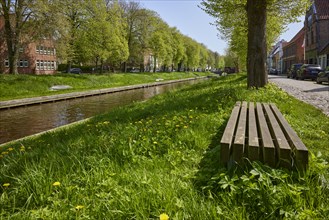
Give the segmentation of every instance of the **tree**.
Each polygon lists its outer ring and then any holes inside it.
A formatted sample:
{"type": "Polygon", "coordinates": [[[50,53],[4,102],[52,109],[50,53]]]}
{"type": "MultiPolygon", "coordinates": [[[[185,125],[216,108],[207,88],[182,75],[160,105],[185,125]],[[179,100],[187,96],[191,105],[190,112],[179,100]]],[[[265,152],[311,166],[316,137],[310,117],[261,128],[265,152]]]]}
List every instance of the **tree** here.
{"type": "Polygon", "coordinates": [[[267,39],[273,40],[277,38],[287,24],[296,20],[297,17],[304,13],[309,3],[309,0],[299,0],[295,1],[285,0],[224,0],[220,1],[214,0],[203,0],[202,4],[204,11],[218,19],[216,22],[218,29],[222,31],[224,38],[229,39],[232,49],[239,51],[239,49],[234,47],[236,43],[241,43],[246,42],[243,37],[238,35],[244,36],[244,30],[247,30],[247,63],[248,87],[254,87],[258,88],[267,85],[266,58],[266,54],[268,42],[267,39]],[[273,23],[272,19],[277,21],[273,23]],[[231,19],[233,17],[236,19],[231,19]],[[239,30],[241,29],[242,33],[239,30]]]}
{"type": "MultiPolygon", "coordinates": [[[[17,64],[19,53],[19,49],[23,44],[23,34],[28,32],[30,26],[27,24],[33,22],[33,19],[35,3],[34,1],[20,0],[12,1],[14,0],[1,0],[0,9],[0,16],[2,15],[4,18],[5,39],[7,47],[9,63],[9,72],[13,74],[18,74],[17,68],[17,64]]],[[[36,32],[34,29],[34,32],[29,32],[31,35],[36,32]]]]}

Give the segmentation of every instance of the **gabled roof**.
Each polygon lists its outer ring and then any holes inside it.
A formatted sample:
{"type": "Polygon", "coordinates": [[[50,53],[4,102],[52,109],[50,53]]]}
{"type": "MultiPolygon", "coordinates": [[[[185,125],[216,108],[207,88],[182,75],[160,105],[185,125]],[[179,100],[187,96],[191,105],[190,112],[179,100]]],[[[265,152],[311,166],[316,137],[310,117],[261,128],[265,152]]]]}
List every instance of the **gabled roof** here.
{"type": "Polygon", "coordinates": [[[283,43],[283,47],[289,46],[290,45],[300,38],[303,37],[304,39],[304,27],[302,27],[300,31],[288,42],[287,41],[284,45],[283,43]]]}
{"type": "Polygon", "coordinates": [[[314,0],[314,3],[317,16],[319,20],[325,20],[329,19],[329,0],[314,0]]]}

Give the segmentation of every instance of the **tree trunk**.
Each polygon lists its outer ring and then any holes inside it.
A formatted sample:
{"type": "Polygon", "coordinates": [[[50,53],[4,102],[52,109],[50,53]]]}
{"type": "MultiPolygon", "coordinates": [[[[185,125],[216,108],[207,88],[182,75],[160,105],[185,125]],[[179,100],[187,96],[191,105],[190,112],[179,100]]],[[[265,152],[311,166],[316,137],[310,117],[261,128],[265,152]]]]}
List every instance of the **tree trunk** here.
{"type": "Polygon", "coordinates": [[[21,11],[19,7],[15,15],[15,20],[11,20],[10,16],[14,16],[10,14],[9,7],[10,6],[6,7],[6,4],[2,1],[1,5],[3,8],[4,23],[5,31],[5,35],[7,46],[8,53],[9,67],[9,73],[16,74],[18,74],[17,65],[18,60],[19,56],[18,49],[20,45],[19,44],[21,30],[20,27],[20,19],[22,19],[20,15],[21,11]],[[14,22],[14,25],[11,23],[14,22]]]}
{"type": "Polygon", "coordinates": [[[157,59],[154,55],[154,66],[153,71],[155,74],[156,70],[156,61],[157,59]]]}
{"type": "Polygon", "coordinates": [[[248,88],[254,87],[257,88],[263,87],[267,84],[268,80],[266,69],[266,33],[265,35],[266,27],[266,18],[267,0],[247,0],[247,6],[248,28],[248,40],[247,63],[247,69],[248,79],[247,84],[248,88]]]}

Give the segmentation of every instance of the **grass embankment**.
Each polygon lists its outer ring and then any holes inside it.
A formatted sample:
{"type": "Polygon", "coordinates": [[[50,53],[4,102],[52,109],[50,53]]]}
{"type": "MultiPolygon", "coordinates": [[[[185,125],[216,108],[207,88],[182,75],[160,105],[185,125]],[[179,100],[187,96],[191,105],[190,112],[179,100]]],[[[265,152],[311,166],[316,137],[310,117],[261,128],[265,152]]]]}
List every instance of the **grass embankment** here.
{"type": "Polygon", "coordinates": [[[329,170],[325,160],[329,160],[329,118],[313,107],[291,97],[273,85],[261,90],[246,90],[246,75],[238,75],[225,78],[213,79],[183,89],[158,96],[148,101],[116,109],[107,114],[96,117],[83,124],[74,125],[70,128],[62,128],[58,132],[45,134],[40,137],[9,145],[2,149],[2,158],[0,162],[0,195],[1,218],[24,219],[158,219],[161,213],[166,213],[172,219],[292,219],[326,219],[329,215],[329,170]],[[219,166],[219,142],[233,106],[239,100],[270,102],[275,103],[312,153],[308,172],[303,176],[291,171],[280,169],[274,169],[255,163],[248,169],[242,170],[238,168],[230,172],[219,166]]]}
{"type": "Polygon", "coordinates": [[[157,79],[172,80],[177,79],[190,78],[200,76],[206,76],[210,74],[205,72],[174,72],[172,73],[127,73],[105,74],[67,74],[45,75],[16,75],[0,74],[0,101],[41,96],[89,90],[95,89],[119,87],[121,86],[148,83],[153,82],[157,79]],[[57,91],[50,91],[50,88],[56,85],[67,85],[73,88],[69,89],[57,91]]]}

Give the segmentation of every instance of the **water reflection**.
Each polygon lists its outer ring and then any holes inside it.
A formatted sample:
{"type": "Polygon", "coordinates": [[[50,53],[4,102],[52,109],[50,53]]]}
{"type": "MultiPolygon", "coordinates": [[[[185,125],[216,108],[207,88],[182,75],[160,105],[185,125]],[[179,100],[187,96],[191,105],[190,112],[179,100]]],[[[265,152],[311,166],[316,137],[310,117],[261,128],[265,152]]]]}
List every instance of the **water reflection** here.
{"type": "Polygon", "coordinates": [[[24,107],[0,111],[0,144],[44,131],[64,125],[104,113],[116,107],[125,105],[137,101],[146,100],[158,94],[160,94],[170,90],[180,88],[185,85],[196,83],[198,81],[192,80],[192,81],[170,84],[160,86],[144,88],[109,94],[76,99],[24,107]]]}

